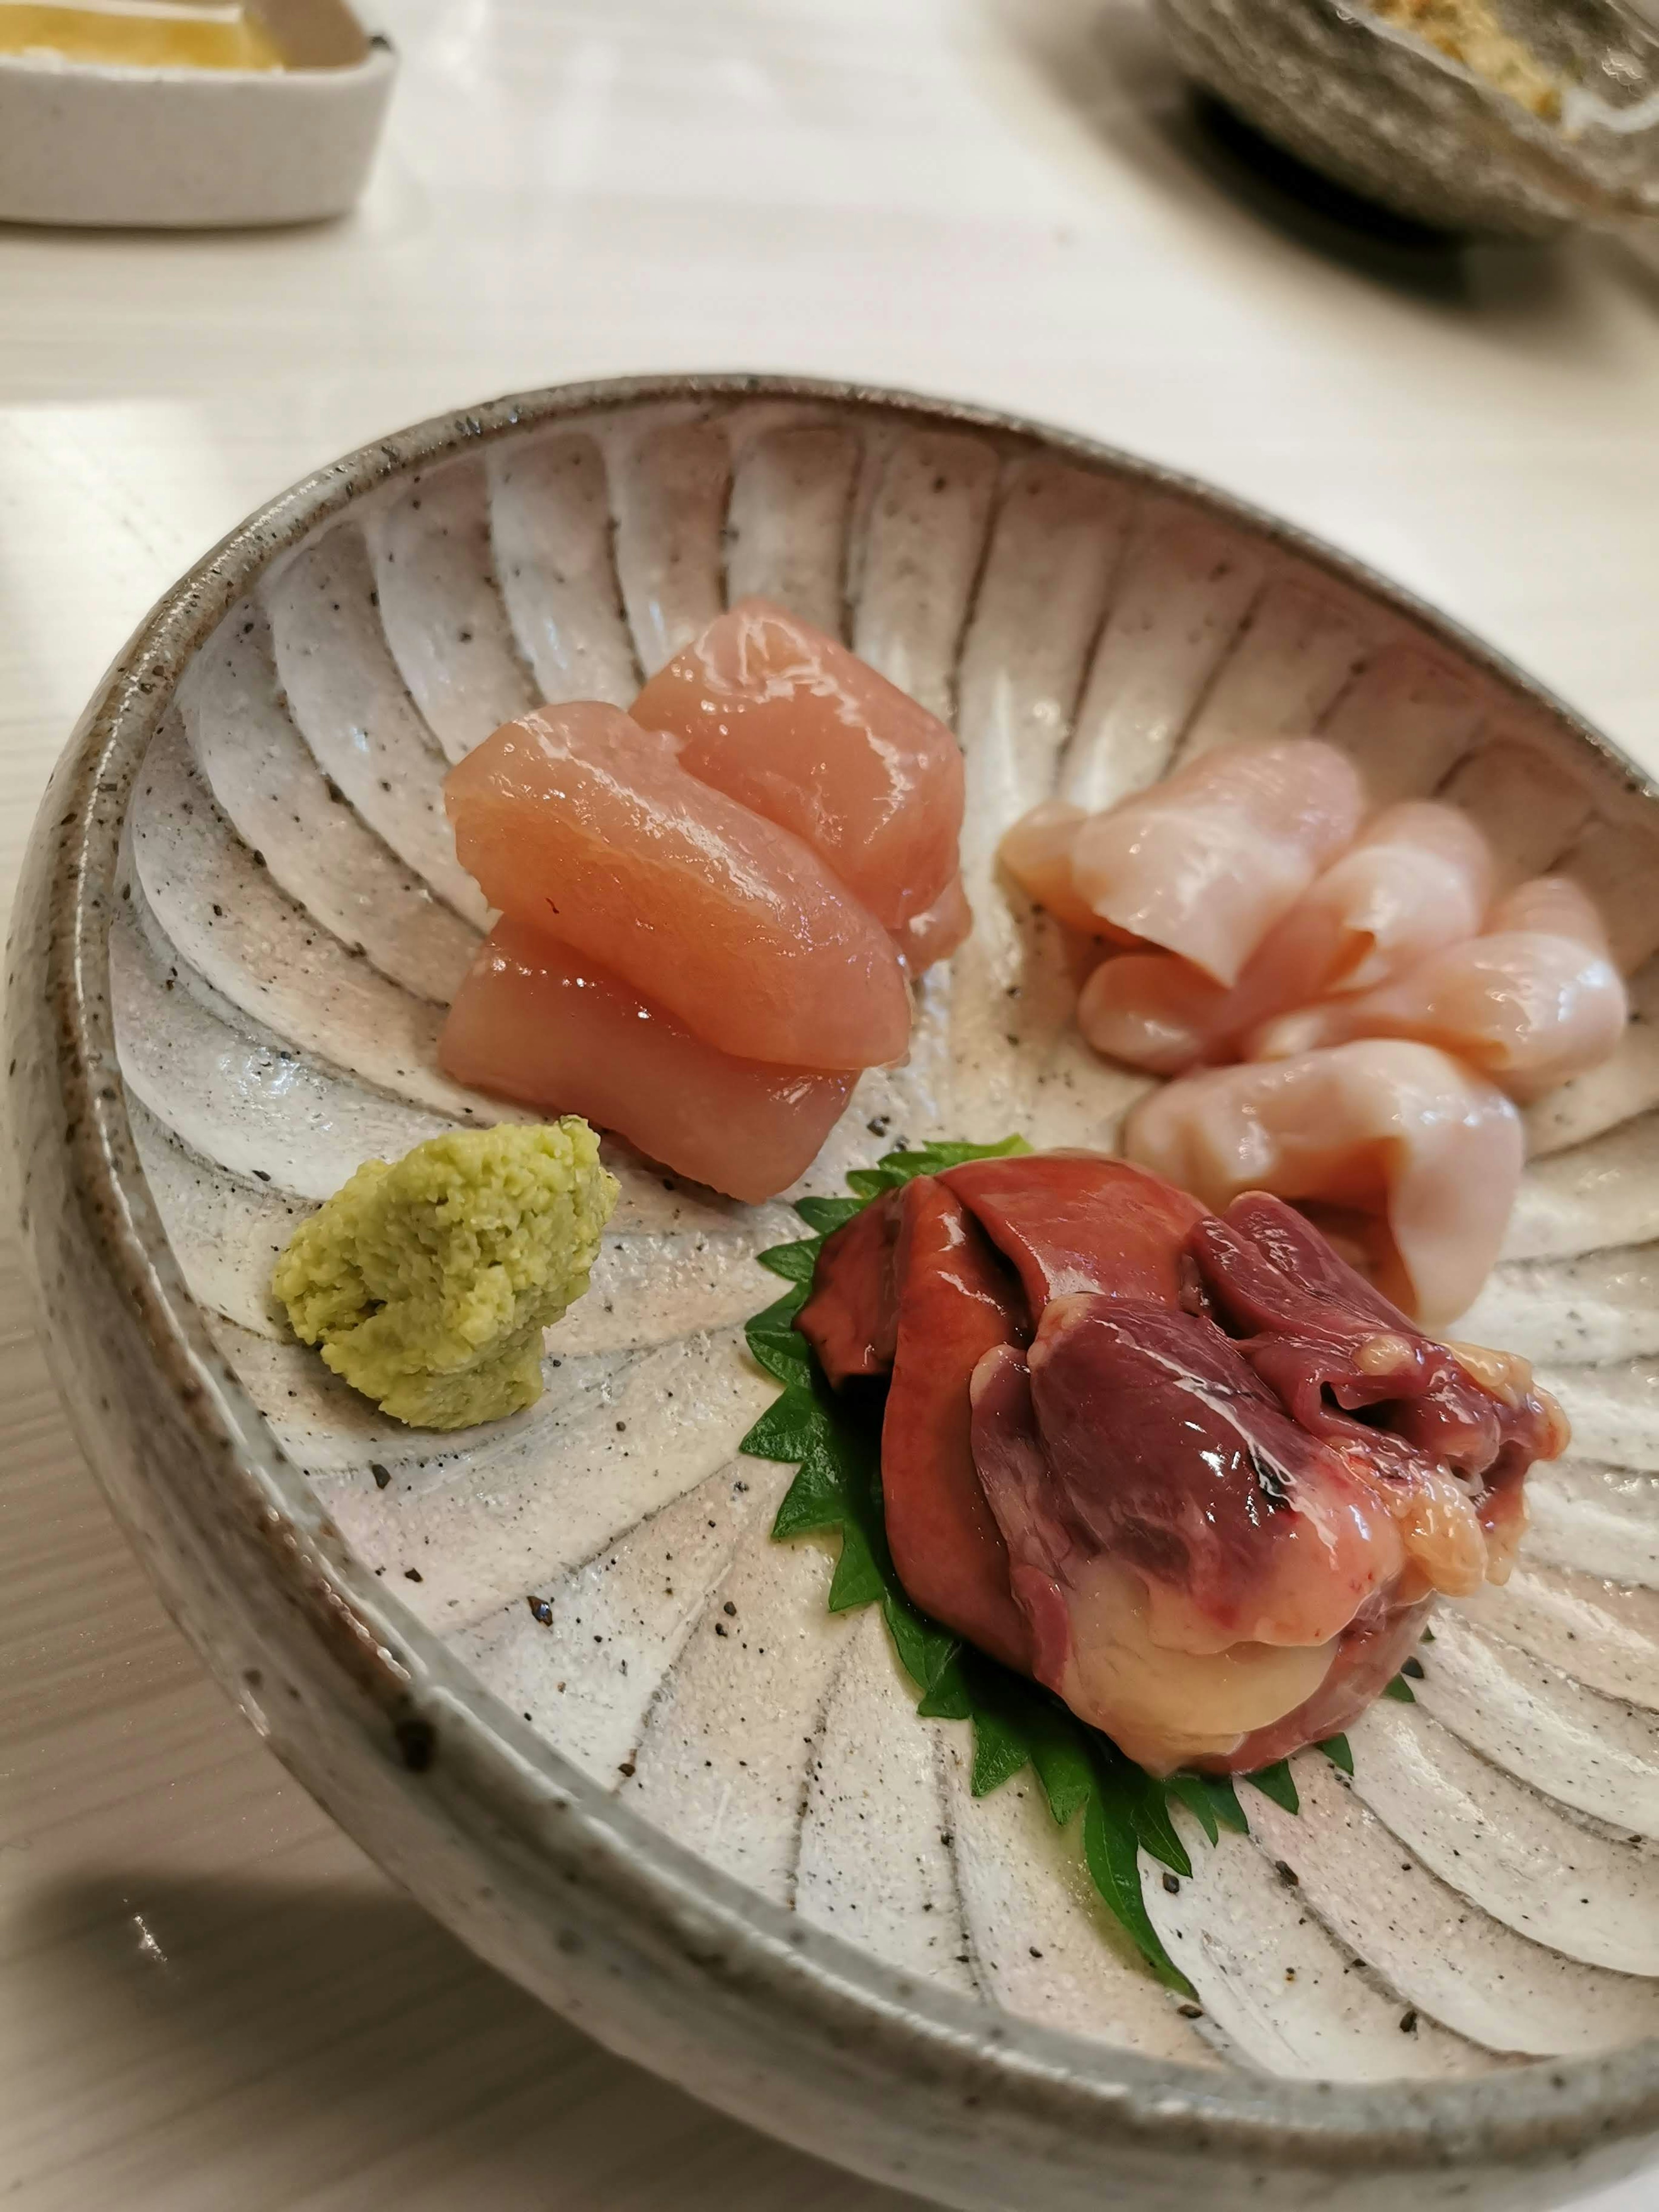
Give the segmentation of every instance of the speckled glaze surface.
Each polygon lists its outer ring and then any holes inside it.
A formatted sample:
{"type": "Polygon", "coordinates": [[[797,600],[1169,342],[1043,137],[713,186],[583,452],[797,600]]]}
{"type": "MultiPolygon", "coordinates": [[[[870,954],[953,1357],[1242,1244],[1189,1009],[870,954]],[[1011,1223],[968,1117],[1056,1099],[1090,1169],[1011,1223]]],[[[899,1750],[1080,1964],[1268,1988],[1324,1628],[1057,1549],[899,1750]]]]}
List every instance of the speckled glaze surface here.
{"type": "Polygon", "coordinates": [[[995,417],[845,388],[715,378],[555,390],[416,428],[323,471],[236,532],[155,610],[94,701],[48,793],[19,901],[9,1014],[29,1237],[64,1394],[110,1498],[188,1633],[275,1750],[380,1861],[478,1950],[611,2045],[791,2141],[962,2207],[1280,2204],[1541,2206],[1631,2168],[1659,2128],[1659,1278],[1656,801],[1595,734],[1436,617],[1294,533],[1114,453],[995,417]],[[545,1400],[509,1424],[439,1440],[384,1424],[283,1335],[264,1293],[273,1249],[361,1158],[501,1111],[437,1073],[435,1030],[483,916],[441,820],[445,766],[538,696],[621,699],[729,596],[760,589],[824,623],[957,724],[969,764],[963,859],[976,934],[923,992],[910,1065],[867,1079],[804,1188],[823,1190],[895,1139],[941,1133],[1109,1145],[1139,1085],[1079,1047],[1059,946],[996,878],[998,828],[1052,790],[1099,805],[1229,737],[1316,728],[1355,753],[1380,799],[1438,789],[1480,817],[1512,878],[1559,863],[1595,889],[1644,1015],[1616,1060],[1532,1109],[1534,1155],[1504,1261],[1463,1328],[1534,1356],[1575,1419],[1575,1457],[1537,1480],[1535,1528],[1512,1583],[1440,1624],[1416,1707],[1382,1706],[1353,1732],[1354,1786],[1306,1755],[1299,1820],[1251,1796],[1252,1837],[1196,1847],[1191,1881],[1146,1881],[1147,1905],[1203,2002],[1194,2020],[1141,1973],[1091,1904],[1073,1851],[1018,1784],[972,1802],[959,1729],[915,1718],[875,1619],[826,1614],[827,1556],[767,1540],[781,1472],[733,1455],[770,1389],[743,1353],[738,1323],[771,1294],[752,1254],[790,1231],[787,1211],[719,1201],[612,1149],[624,1194],[590,1294],[552,1343],[545,1400]]]}
{"type": "Polygon", "coordinates": [[[1569,86],[1561,118],[1545,121],[1415,35],[1401,30],[1358,0],[1154,0],[1154,8],[1186,72],[1293,153],[1353,190],[1413,219],[1439,228],[1499,236],[1543,237],[1577,223],[1613,225],[1659,216],[1659,37],[1613,0],[1500,0],[1504,25],[1569,86]]]}

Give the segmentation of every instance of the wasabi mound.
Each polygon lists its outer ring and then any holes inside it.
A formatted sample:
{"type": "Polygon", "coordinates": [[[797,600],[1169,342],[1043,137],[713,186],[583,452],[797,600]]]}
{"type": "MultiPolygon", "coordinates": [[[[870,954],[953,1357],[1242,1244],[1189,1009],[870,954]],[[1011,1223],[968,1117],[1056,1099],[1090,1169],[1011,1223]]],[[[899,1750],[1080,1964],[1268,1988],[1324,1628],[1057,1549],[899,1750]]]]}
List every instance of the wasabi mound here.
{"type": "Polygon", "coordinates": [[[573,1116],[549,1125],[459,1132],[422,1143],[396,1164],[370,1159],[295,1234],[277,1261],[271,1286],[300,1339],[319,1347],[325,1364],[392,1418],[414,1426],[448,1431],[503,1417],[531,1406],[542,1395],[542,1334],[584,1293],[619,1187],[599,1163],[599,1139],[586,1122],[573,1116]]]}

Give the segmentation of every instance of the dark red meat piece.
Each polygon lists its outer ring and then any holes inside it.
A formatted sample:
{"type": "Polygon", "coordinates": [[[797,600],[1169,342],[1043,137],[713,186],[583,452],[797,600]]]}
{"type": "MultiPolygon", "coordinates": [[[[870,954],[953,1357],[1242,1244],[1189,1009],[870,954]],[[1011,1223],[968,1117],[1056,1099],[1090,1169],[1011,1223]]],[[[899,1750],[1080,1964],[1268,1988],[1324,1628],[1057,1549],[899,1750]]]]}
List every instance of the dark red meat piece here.
{"type": "Polygon", "coordinates": [[[902,1191],[894,1274],[898,1291],[896,1346],[883,1427],[882,1471],[884,1515],[890,1547],[903,1586],[918,1606],[971,1643],[1023,1673],[1031,1669],[1030,1638],[1024,1616],[1011,1595],[1007,1549],[975,1470],[971,1439],[970,1376],[988,1349],[1022,1343],[1029,1332],[1019,1289],[953,1193],[933,1179],[920,1179],[902,1191]]]}
{"type": "Polygon", "coordinates": [[[1376,1696],[1409,1653],[1434,1590],[1465,1589],[1502,1570],[1521,1522],[1521,1480],[1532,1460],[1562,1449],[1565,1425],[1521,1363],[1431,1340],[1342,1261],[1313,1226],[1277,1200],[1251,1194],[1219,1219],[1149,1172],[1095,1154],[1062,1153],[975,1162],[890,1194],[826,1243],[800,1325],[835,1382],[891,1371],[881,1452],[884,1513],[896,1567],[915,1603],[981,1649],[1044,1682],[1146,1765],[1250,1769],[1343,1728],[1376,1696]]]}
{"type": "Polygon", "coordinates": [[[1206,1217],[1198,1202],[1150,1171],[1111,1157],[1080,1152],[1057,1152],[978,1160],[948,1170],[940,1178],[972,1212],[988,1237],[1017,1270],[1034,1315],[1056,1297],[1085,1291],[1173,1305],[1180,1303],[1182,1281],[1182,1249],[1188,1233],[1206,1217]]]}

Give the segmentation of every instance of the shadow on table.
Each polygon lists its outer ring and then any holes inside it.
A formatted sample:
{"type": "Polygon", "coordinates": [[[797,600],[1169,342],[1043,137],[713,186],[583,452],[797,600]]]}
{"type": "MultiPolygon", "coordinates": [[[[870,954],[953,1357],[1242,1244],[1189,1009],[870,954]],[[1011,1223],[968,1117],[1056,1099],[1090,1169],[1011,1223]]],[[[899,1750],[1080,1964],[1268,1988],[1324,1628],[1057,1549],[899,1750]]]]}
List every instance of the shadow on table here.
{"type": "Polygon", "coordinates": [[[28,1917],[11,1965],[15,2017],[29,2023],[29,2057],[64,2081],[84,2075],[84,2104],[75,2127],[35,2149],[18,2202],[23,2205],[121,2203],[125,2212],[215,2212],[234,2201],[238,2212],[364,2212],[381,2205],[416,2212],[487,2204],[492,2212],[915,2212],[916,2200],[845,2177],[730,2122],[606,2053],[478,1961],[420,1909],[365,1878],[327,1897],[273,1881],[159,1881],[146,1875],[129,1895],[115,1880],[48,1888],[28,1917]],[[249,2138],[281,2148],[253,2184],[245,2153],[249,2138]]]}
{"type": "Polygon", "coordinates": [[[1227,204],[1296,245],[1374,281],[1434,303],[1529,313],[1547,321],[1558,309],[1564,287],[1559,256],[1548,249],[1477,243],[1408,221],[1339,186],[1263,137],[1219,103],[1195,92],[1182,78],[1144,7],[1121,0],[982,0],[981,18],[994,42],[1041,84],[1045,101],[1057,103],[1088,141],[1132,163],[1163,190],[1192,200],[1224,197],[1227,204]]]}

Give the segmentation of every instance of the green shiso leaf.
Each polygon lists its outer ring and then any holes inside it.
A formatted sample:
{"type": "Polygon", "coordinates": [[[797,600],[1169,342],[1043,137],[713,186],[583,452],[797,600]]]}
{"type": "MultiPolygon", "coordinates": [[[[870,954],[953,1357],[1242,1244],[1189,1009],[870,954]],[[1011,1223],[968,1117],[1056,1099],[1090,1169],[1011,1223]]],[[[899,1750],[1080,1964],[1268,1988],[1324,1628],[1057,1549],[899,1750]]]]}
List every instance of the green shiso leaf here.
{"type": "Polygon", "coordinates": [[[1093,1883],[1111,1912],[1133,1940],[1160,1980],[1188,1999],[1195,1996],[1192,1987],[1171,1960],[1147,1913],[1140,1882],[1138,1838],[1118,1793],[1109,1785],[1098,1786],[1090,1798],[1084,1819],[1085,1859],[1093,1883]]]}
{"type": "Polygon", "coordinates": [[[1316,1747],[1339,1770],[1351,1777],[1354,1771],[1352,1752],[1346,1735],[1340,1735],[1324,1741],[1316,1747]]]}
{"type": "Polygon", "coordinates": [[[787,1279],[810,1286],[821,1244],[821,1239],[813,1238],[771,1248],[757,1255],[759,1264],[787,1279]]]}
{"type": "MultiPolygon", "coordinates": [[[[874,1200],[914,1179],[974,1160],[1029,1153],[1025,1139],[1013,1136],[994,1145],[937,1144],[887,1153],[874,1168],[850,1172],[848,1199],[803,1199],[795,1209],[814,1234],[759,1255],[762,1264],[792,1287],[747,1326],[747,1343],[758,1364],[784,1387],[739,1446],[749,1455],[795,1465],[798,1472],[774,1519],[775,1539],[838,1535],[841,1546],[828,1601],[833,1613],[879,1604],[898,1659],[917,1688],[919,1716],[972,1723],[972,1794],[987,1796],[1030,1766],[1057,1826],[1066,1827],[1082,1813],[1082,1854],[1095,1889],[1162,1982],[1188,1999],[1194,1993],[1168,1954],[1146,1910],[1139,1868],[1142,1852],[1180,1878],[1192,1875],[1192,1861],[1170,1815],[1175,1804],[1186,1808],[1213,1845],[1223,1830],[1248,1835],[1249,1825],[1231,1778],[1194,1774],[1152,1778],[1048,1692],[972,1650],[915,1607],[900,1583],[887,1546],[880,1503],[879,1396],[832,1392],[793,1321],[807,1298],[822,1242],[874,1200]]],[[[1289,1811],[1300,1809],[1295,1784],[1285,1761],[1245,1779],[1289,1811]]],[[[1352,1772],[1346,1740],[1334,1737],[1322,1747],[1334,1763],[1352,1772]]],[[[1388,1694],[1410,1696],[1409,1685],[1397,1680],[1388,1694]]]]}
{"type": "Polygon", "coordinates": [[[1292,1815],[1299,1813],[1299,1795],[1287,1760],[1281,1760],[1244,1778],[1251,1785],[1292,1815]]]}
{"type": "Polygon", "coordinates": [[[857,1215],[868,1201],[868,1198],[829,1199],[810,1197],[796,1203],[794,1210],[820,1237],[831,1234],[857,1215]]]}
{"type": "Polygon", "coordinates": [[[1388,1685],[1382,1692],[1384,1697],[1397,1702],[1415,1704],[1416,1698],[1409,1682],[1401,1675],[1397,1675],[1388,1685]]]}

